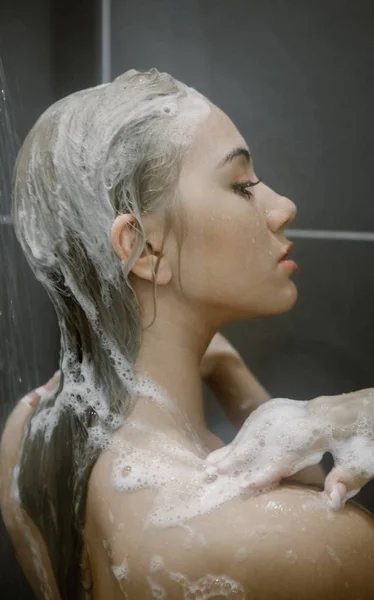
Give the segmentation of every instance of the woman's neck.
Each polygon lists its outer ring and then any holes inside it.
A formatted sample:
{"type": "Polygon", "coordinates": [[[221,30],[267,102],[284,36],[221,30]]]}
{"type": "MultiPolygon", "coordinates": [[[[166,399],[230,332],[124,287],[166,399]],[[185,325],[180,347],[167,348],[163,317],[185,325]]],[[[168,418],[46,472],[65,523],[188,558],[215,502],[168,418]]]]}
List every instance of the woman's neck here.
{"type": "Polygon", "coordinates": [[[204,414],[202,383],[200,373],[200,361],[213,335],[204,330],[197,331],[197,327],[192,326],[186,327],[177,319],[161,319],[159,314],[152,326],[143,331],[141,349],[136,364],[136,370],[151,377],[165,392],[178,409],[182,411],[199,436],[205,434],[207,430],[204,414]]]}

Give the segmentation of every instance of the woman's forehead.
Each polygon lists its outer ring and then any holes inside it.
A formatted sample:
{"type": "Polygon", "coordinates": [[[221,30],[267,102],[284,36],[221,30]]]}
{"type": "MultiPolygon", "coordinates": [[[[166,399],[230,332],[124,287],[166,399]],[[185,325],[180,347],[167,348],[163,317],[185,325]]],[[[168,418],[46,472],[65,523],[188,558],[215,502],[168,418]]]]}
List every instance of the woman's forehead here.
{"type": "Polygon", "coordinates": [[[224,161],[225,157],[236,148],[240,147],[244,148],[248,148],[244,139],[230,118],[220,109],[213,105],[209,115],[199,126],[187,157],[187,164],[199,164],[208,162],[217,167],[224,161]]]}

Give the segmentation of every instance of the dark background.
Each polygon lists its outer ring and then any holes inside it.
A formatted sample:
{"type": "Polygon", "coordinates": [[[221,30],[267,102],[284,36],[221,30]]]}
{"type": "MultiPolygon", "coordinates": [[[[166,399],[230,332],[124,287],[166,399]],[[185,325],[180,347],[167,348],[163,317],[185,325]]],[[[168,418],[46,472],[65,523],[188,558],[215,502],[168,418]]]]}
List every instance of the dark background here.
{"type": "MultiPolygon", "coordinates": [[[[156,67],[197,88],[228,113],[253,149],[257,172],[270,186],[292,198],[298,205],[297,261],[302,268],[298,278],[299,302],[290,314],[230,326],[225,332],[272,395],[305,399],[322,394],[334,394],[374,385],[374,243],[359,235],[352,241],[346,232],[374,232],[373,184],[374,144],[374,0],[319,0],[188,0],[80,0],[0,0],[0,53],[7,82],[0,96],[0,429],[20,395],[46,381],[58,366],[59,334],[50,300],[31,274],[11,230],[9,193],[11,172],[17,149],[34,122],[50,104],[71,92],[102,82],[102,5],[111,5],[110,79],[130,68],[145,69],[156,67]],[[9,137],[16,129],[18,139],[10,145],[9,137]]],[[[0,596],[6,600],[32,598],[4,530],[0,530],[0,596]]],[[[228,441],[234,433],[207,393],[207,418],[214,431],[228,441]]],[[[361,494],[361,501],[374,511],[373,486],[367,486],[361,494]]]]}

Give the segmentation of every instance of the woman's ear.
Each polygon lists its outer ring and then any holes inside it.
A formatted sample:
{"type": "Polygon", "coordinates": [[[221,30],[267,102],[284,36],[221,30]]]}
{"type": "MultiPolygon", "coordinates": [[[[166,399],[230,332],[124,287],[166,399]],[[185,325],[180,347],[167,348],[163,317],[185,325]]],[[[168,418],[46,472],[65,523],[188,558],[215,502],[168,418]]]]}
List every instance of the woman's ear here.
{"type": "MultiPolygon", "coordinates": [[[[140,278],[153,282],[159,285],[165,285],[169,283],[172,277],[172,273],[168,259],[163,253],[164,239],[164,234],[161,230],[161,225],[149,216],[146,223],[144,224],[147,238],[145,248],[140,256],[133,265],[131,272],[140,278]]],[[[139,239],[142,234],[140,227],[137,220],[134,215],[128,214],[122,214],[117,217],[113,223],[111,233],[112,246],[116,254],[121,261],[125,263],[130,259],[139,239]]]]}

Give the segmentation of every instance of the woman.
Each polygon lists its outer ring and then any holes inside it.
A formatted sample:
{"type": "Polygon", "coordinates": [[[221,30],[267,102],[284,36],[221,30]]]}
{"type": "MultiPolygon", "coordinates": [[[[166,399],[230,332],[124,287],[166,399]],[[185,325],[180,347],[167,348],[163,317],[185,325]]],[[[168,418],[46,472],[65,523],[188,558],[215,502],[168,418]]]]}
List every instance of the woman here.
{"type": "Polygon", "coordinates": [[[295,269],[283,231],[295,216],[295,204],[274,192],[256,177],[248,146],[229,118],[196,91],[153,69],[146,73],[128,72],[108,84],[73,94],[50,107],[33,127],[18,156],[14,178],[14,215],[17,234],[37,278],[45,285],[55,306],[61,330],[61,379],[57,389],[46,394],[25,424],[24,440],[20,421],[11,416],[2,440],[2,512],[26,575],[39,598],[130,598],[337,598],[373,598],[374,586],[374,526],[371,516],[351,505],[333,514],[318,491],[291,483],[257,497],[243,492],[242,472],[219,475],[206,465],[207,455],[224,444],[209,432],[204,421],[200,361],[216,331],[230,321],[290,310],[298,294],[290,276],[295,269]]]}

